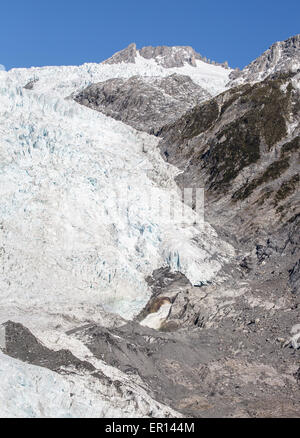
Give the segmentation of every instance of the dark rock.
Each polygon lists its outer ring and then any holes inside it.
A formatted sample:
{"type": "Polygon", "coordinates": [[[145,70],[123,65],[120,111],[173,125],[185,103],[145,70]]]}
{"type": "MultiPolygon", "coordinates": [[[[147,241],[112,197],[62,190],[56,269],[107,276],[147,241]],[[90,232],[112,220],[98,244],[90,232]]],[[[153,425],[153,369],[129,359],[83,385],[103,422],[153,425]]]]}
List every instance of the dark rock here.
{"type": "Polygon", "coordinates": [[[57,372],[72,372],[72,369],[90,372],[95,370],[94,366],[88,362],[82,361],[74,356],[69,350],[61,350],[55,351],[47,348],[25,327],[22,324],[9,321],[3,324],[5,328],[5,346],[4,353],[12,357],[31,364],[47,368],[57,372]]]}
{"type": "Polygon", "coordinates": [[[34,79],[30,81],[23,87],[28,90],[33,90],[34,86],[34,85],[38,80],[39,79],[34,79]]]}
{"type": "Polygon", "coordinates": [[[300,258],[291,269],[289,271],[289,281],[293,289],[292,290],[293,294],[294,292],[295,294],[300,292],[300,258]]]}

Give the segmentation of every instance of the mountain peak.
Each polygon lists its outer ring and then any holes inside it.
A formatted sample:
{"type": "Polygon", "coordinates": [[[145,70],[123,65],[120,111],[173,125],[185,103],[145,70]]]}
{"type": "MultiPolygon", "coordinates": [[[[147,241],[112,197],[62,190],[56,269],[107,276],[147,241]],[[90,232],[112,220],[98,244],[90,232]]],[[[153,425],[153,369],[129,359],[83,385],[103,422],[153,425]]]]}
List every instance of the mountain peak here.
{"type": "Polygon", "coordinates": [[[196,59],[211,64],[220,65],[226,68],[229,68],[227,62],[220,64],[203,57],[190,46],[146,46],[138,50],[135,43],[131,43],[128,47],[116,53],[111,57],[103,62],[104,64],[131,63],[135,63],[137,56],[140,56],[148,60],[153,59],[160,65],[165,68],[183,67],[186,63],[196,68],[196,59]]]}
{"type": "Polygon", "coordinates": [[[136,53],[137,52],[136,45],[135,43],[130,43],[129,46],[117,52],[108,59],[102,62],[105,64],[116,64],[124,62],[127,63],[135,63],[136,53]]]}

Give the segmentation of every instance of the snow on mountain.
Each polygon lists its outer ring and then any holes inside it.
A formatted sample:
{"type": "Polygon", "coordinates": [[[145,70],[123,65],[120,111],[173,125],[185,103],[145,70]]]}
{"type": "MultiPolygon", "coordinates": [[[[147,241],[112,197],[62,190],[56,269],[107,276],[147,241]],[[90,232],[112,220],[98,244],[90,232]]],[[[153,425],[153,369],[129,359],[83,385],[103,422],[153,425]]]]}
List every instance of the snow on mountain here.
{"type": "Polygon", "coordinates": [[[271,74],[280,73],[296,72],[300,70],[300,34],[298,34],[287,39],[287,40],[274,43],[273,45],[260,56],[252,62],[241,71],[232,71],[229,76],[230,80],[227,86],[230,87],[249,82],[256,82],[261,81],[271,74]]]}
{"type": "Polygon", "coordinates": [[[67,97],[72,93],[80,90],[92,84],[104,81],[113,78],[129,78],[136,75],[144,77],[165,77],[176,73],[189,76],[195,83],[199,85],[210,94],[214,95],[223,91],[228,80],[229,75],[232,70],[219,65],[210,64],[199,59],[195,60],[196,67],[186,62],[181,66],[177,67],[167,68],[157,63],[155,59],[146,59],[137,52],[133,63],[120,62],[111,64],[103,63],[86,63],[81,66],[35,67],[27,69],[11,69],[8,74],[11,79],[17,80],[19,84],[24,86],[35,80],[34,87],[35,91],[42,93],[49,92],[61,97],[67,97]]]}

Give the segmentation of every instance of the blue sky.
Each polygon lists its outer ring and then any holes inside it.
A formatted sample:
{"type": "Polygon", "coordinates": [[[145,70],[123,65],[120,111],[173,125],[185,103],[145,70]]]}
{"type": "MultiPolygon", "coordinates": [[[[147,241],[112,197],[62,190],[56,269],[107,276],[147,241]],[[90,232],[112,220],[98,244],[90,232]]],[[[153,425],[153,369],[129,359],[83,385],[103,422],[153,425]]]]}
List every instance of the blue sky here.
{"type": "Polygon", "coordinates": [[[273,0],[251,0],[245,1],[227,0],[150,0],[146,2],[142,0],[109,0],[2,0],[0,10],[0,61],[6,68],[51,65],[77,65],[86,62],[100,62],[132,42],[136,42],[138,48],[147,45],[191,45],[201,54],[219,62],[227,60],[232,67],[243,67],[263,52],[275,41],[282,40],[300,32],[300,0],[283,1],[273,0]]]}

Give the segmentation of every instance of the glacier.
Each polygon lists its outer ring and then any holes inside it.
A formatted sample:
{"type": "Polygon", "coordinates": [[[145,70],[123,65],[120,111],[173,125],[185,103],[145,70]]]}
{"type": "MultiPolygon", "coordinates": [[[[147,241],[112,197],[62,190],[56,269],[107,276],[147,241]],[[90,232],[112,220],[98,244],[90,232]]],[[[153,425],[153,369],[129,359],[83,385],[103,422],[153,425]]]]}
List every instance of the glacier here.
{"type": "MultiPolygon", "coordinates": [[[[224,263],[234,256],[234,248],[219,239],[216,232],[209,224],[195,225],[195,212],[185,206],[189,224],[175,223],[159,216],[151,217],[145,197],[149,193],[163,205],[172,197],[176,209],[181,207],[181,194],[173,179],[179,171],[161,158],[157,147],[158,139],[78,104],[69,98],[71,94],[95,82],[117,77],[129,77],[136,74],[147,76],[166,76],[175,72],[186,74],[212,94],[216,94],[224,89],[230,70],[197,61],[197,67],[186,65],[180,68],[167,69],[139,56],[135,64],[87,64],[77,67],[46,67],[0,71],[0,252],[1,264],[0,287],[0,324],[10,319],[22,323],[29,328],[47,344],[51,345],[51,337],[64,338],[65,331],[90,322],[102,323],[114,314],[130,320],[145,306],[151,294],[145,277],[161,266],[167,266],[186,275],[193,285],[214,280],[224,263]],[[29,81],[35,81],[33,90],[23,88],[29,81]]],[[[71,390],[72,384],[64,378],[46,370],[41,370],[8,358],[0,354],[1,376],[8,376],[6,380],[1,378],[0,396],[11,402],[0,415],[57,416],[80,415],[80,404],[62,396],[71,390]],[[50,400],[41,401],[45,391],[49,392],[50,400]],[[22,396],[15,394],[19,386],[23,388],[22,396]]],[[[106,402],[97,401],[94,393],[93,406],[85,405],[87,415],[98,416],[108,415],[106,402]]],[[[89,389],[84,389],[84,399],[90,400],[89,389]]],[[[71,345],[73,353],[78,355],[78,345],[71,345]]]]}

